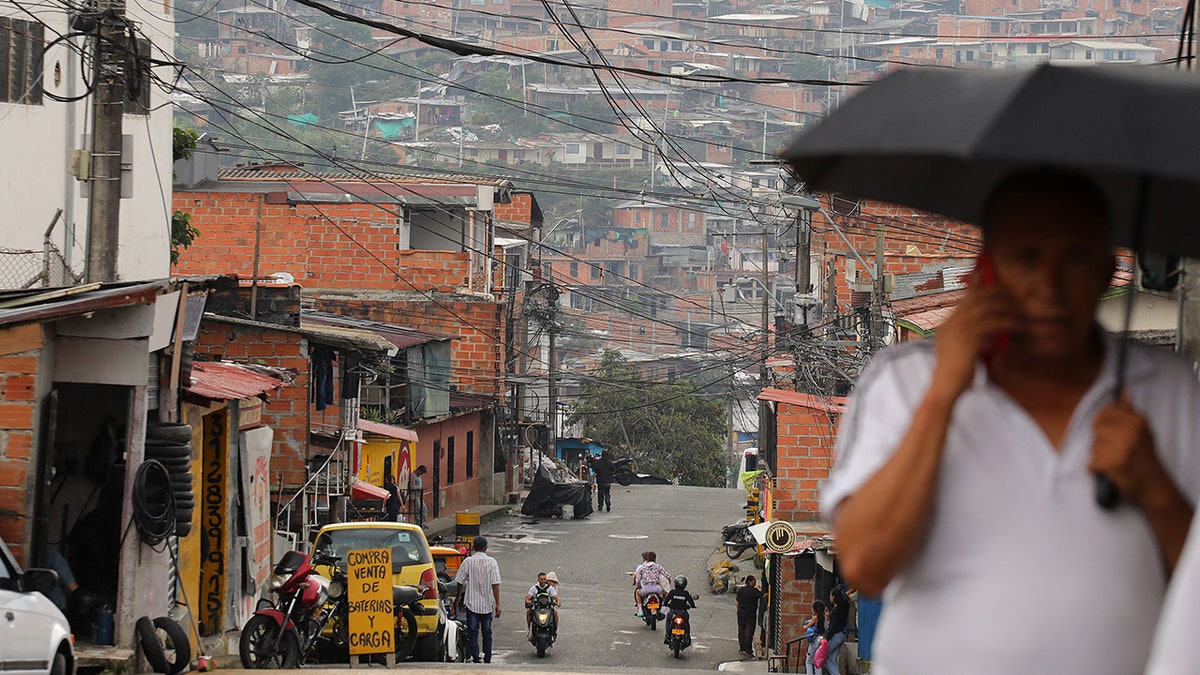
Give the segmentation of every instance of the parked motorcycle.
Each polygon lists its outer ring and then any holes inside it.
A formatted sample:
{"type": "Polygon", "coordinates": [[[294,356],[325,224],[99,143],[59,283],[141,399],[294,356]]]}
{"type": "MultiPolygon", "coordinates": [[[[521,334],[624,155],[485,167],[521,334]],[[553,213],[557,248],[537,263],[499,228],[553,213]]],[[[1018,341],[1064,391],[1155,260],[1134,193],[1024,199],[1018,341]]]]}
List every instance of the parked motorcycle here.
{"type": "Polygon", "coordinates": [[[632,468],[632,458],[628,457],[624,457],[612,460],[613,479],[622,486],[628,486],[632,484],[637,477],[632,468]]]}
{"type": "MultiPolygon", "coordinates": [[[[348,655],[349,615],[346,574],[335,557],[319,556],[312,559],[301,551],[289,551],[275,566],[269,590],[278,597],[273,606],[263,603],[243,628],[239,642],[239,655],[245,669],[296,669],[318,651],[348,655]],[[317,573],[313,565],[326,565],[334,571],[329,579],[317,573]]],[[[428,613],[420,603],[423,590],[410,586],[393,586],[393,605],[396,625],[395,650],[397,660],[407,659],[415,645],[417,636],[416,615],[428,613]]]]}
{"type": "Polygon", "coordinates": [[[445,661],[452,662],[465,663],[469,657],[468,636],[465,621],[459,615],[466,616],[463,612],[460,594],[460,585],[456,581],[439,581],[439,595],[441,610],[445,615],[445,619],[443,630],[443,648],[445,661]]]}
{"type": "Polygon", "coordinates": [[[531,612],[531,622],[532,642],[539,658],[544,657],[547,649],[552,646],[557,636],[557,628],[553,601],[547,593],[538,593],[527,606],[531,612]]]}
{"type": "Polygon", "coordinates": [[[722,528],[722,537],[727,557],[731,559],[737,559],[748,550],[756,547],[757,543],[749,529],[752,523],[746,520],[739,520],[722,528]]]}

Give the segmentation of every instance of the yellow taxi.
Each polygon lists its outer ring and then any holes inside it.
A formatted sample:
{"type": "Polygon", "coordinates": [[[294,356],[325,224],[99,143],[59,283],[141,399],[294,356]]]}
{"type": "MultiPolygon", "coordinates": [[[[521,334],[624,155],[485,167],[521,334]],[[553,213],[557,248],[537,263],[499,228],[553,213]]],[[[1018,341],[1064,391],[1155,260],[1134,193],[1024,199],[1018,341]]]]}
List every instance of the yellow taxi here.
{"type": "Polygon", "coordinates": [[[431,549],[436,572],[443,581],[453,581],[462,562],[469,555],[466,547],[439,545],[433,545],[431,549]]]}
{"type": "MultiPolygon", "coordinates": [[[[312,553],[336,557],[345,563],[347,551],[387,548],[392,550],[392,565],[393,585],[406,585],[420,588],[424,591],[420,602],[430,614],[416,617],[418,638],[414,651],[415,659],[423,661],[437,661],[442,653],[442,614],[438,611],[437,576],[429,544],[421,527],[413,524],[385,521],[365,521],[329,524],[320,529],[313,544],[312,553]]],[[[318,573],[328,577],[331,570],[317,566],[318,573]]]]}

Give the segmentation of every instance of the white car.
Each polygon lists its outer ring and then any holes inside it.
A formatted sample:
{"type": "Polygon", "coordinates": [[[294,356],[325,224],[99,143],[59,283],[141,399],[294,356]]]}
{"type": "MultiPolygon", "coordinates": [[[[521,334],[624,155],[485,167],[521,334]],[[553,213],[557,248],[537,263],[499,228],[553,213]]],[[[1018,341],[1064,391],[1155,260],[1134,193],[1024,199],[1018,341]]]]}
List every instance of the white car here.
{"type": "Polygon", "coordinates": [[[73,646],[73,635],[64,614],[43,594],[53,589],[58,582],[57,573],[47,569],[31,569],[23,572],[4,542],[0,539],[0,670],[6,675],[74,675],[76,663],[73,646]]]}

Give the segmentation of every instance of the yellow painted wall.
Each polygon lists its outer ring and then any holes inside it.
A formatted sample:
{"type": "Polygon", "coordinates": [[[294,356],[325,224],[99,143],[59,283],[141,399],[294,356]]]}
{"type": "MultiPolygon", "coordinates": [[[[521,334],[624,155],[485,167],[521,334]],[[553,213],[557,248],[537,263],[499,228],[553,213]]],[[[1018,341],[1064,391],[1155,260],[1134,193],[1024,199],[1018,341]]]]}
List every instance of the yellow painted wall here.
{"type": "Polygon", "coordinates": [[[361,452],[358,477],[363,481],[379,486],[383,486],[383,470],[386,457],[391,456],[394,476],[398,485],[407,487],[408,477],[412,470],[412,453],[411,442],[367,433],[361,452]]]}

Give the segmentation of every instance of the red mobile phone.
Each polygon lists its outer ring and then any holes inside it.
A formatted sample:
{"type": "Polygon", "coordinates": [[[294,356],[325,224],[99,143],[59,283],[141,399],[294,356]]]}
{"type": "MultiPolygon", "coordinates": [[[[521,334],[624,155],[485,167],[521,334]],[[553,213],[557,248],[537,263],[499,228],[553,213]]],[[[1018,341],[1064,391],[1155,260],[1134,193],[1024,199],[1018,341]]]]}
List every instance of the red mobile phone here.
{"type": "MultiPolygon", "coordinates": [[[[974,278],[976,283],[981,287],[987,288],[994,287],[998,282],[993,258],[988,250],[984,250],[979,255],[976,262],[974,278]]],[[[984,360],[986,367],[991,368],[994,360],[1007,346],[1011,338],[1010,332],[1001,332],[987,338],[980,350],[980,357],[984,360]]]]}

